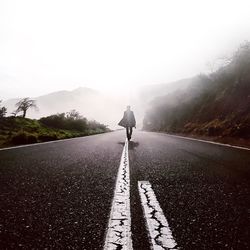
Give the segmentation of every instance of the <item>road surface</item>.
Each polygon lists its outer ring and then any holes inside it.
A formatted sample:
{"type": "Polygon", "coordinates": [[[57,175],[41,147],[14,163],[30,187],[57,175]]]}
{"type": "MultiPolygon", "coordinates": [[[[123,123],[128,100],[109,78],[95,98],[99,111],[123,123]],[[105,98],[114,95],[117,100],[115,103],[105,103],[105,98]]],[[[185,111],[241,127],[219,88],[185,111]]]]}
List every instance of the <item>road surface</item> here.
{"type": "MultiPolygon", "coordinates": [[[[112,249],[112,221],[117,215],[116,206],[126,204],[124,218],[127,222],[122,227],[128,239],[126,246],[113,245],[114,249],[162,249],[250,249],[250,151],[169,136],[165,134],[135,131],[132,141],[126,144],[124,130],[105,134],[0,151],[0,183],[1,187],[0,200],[0,249],[104,249],[112,249]],[[163,245],[164,237],[169,247],[153,246],[154,230],[167,232],[154,241],[163,245]],[[154,224],[156,220],[162,222],[161,229],[154,224]],[[119,192],[124,192],[124,196],[120,196],[119,192]]],[[[116,236],[122,235],[117,231],[116,236]]]]}

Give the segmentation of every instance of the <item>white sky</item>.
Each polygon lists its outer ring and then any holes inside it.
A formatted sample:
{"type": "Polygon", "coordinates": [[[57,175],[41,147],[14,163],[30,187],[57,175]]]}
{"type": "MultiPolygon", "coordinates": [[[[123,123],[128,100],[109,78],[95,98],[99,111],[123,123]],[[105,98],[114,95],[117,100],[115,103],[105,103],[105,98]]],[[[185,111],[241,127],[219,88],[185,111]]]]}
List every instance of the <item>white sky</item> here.
{"type": "Polygon", "coordinates": [[[116,1],[50,0],[0,0],[0,100],[20,96],[37,96],[54,91],[84,86],[107,91],[117,91],[146,84],[163,83],[195,75],[207,70],[206,63],[233,51],[245,40],[250,40],[250,1],[208,0],[210,1],[194,0],[135,1],[116,1]]]}

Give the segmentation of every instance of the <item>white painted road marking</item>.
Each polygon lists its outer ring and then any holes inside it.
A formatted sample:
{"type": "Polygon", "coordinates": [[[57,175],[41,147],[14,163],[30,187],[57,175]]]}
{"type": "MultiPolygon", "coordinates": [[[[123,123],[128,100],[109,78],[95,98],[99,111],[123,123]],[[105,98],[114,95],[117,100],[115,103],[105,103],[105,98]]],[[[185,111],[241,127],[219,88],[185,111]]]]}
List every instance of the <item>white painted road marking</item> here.
{"type": "Polygon", "coordinates": [[[183,136],[174,135],[170,134],[162,133],[164,134],[168,135],[167,136],[179,138],[189,140],[202,142],[216,145],[227,147],[233,148],[237,149],[246,150],[250,151],[250,148],[248,148],[241,146],[237,146],[229,144],[227,144],[211,141],[199,139],[183,136]]]}
{"type": "Polygon", "coordinates": [[[104,248],[104,250],[122,249],[127,250],[132,250],[131,227],[130,202],[130,187],[129,168],[128,145],[128,141],[126,140],[123,150],[119,168],[118,173],[114,195],[107,232],[104,248]]]}
{"type": "Polygon", "coordinates": [[[29,147],[37,146],[39,145],[48,144],[55,143],[63,141],[67,141],[75,139],[79,139],[80,137],[76,138],[62,139],[58,140],[45,142],[41,142],[37,143],[29,144],[22,145],[9,147],[4,148],[0,148],[0,151],[15,149],[29,147]]]}
{"type": "Polygon", "coordinates": [[[173,237],[167,221],[159,204],[157,200],[151,185],[148,181],[138,181],[138,187],[143,208],[144,214],[147,224],[147,226],[151,243],[151,247],[153,250],[168,249],[178,249],[175,241],[173,237]]]}

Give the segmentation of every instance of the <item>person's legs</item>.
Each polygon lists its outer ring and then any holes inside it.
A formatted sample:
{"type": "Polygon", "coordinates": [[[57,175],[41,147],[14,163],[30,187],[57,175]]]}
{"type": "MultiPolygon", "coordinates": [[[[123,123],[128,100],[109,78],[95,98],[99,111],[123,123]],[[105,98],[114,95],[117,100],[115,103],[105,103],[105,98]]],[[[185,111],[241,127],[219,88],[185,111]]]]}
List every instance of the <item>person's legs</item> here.
{"type": "Polygon", "coordinates": [[[129,127],[126,127],[126,132],[128,140],[130,139],[129,127]]]}
{"type": "Polygon", "coordinates": [[[130,138],[131,140],[133,129],[133,127],[130,127],[129,136],[130,134],[130,138]]]}

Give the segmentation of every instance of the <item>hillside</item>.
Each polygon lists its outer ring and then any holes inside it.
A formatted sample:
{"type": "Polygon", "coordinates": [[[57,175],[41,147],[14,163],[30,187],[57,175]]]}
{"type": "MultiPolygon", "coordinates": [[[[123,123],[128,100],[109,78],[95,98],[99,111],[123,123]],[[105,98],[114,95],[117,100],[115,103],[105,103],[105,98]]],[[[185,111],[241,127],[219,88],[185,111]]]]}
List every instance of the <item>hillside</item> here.
{"type": "Polygon", "coordinates": [[[147,111],[144,118],[144,129],[151,131],[161,131],[171,133],[191,135],[201,137],[210,137],[220,141],[227,142],[234,141],[241,144],[249,144],[250,134],[250,43],[245,43],[234,54],[228,63],[215,72],[209,75],[200,75],[192,79],[192,83],[187,90],[180,90],[173,93],[155,98],[151,103],[150,107],[147,111]]]}
{"type": "Polygon", "coordinates": [[[31,119],[19,117],[4,117],[0,118],[0,147],[12,146],[26,144],[41,142],[51,141],[61,139],[73,138],[76,137],[102,133],[110,131],[106,126],[97,122],[93,121],[87,121],[86,118],[77,120],[73,120],[64,116],[64,114],[59,114],[40,119],[40,120],[31,119]]]}

